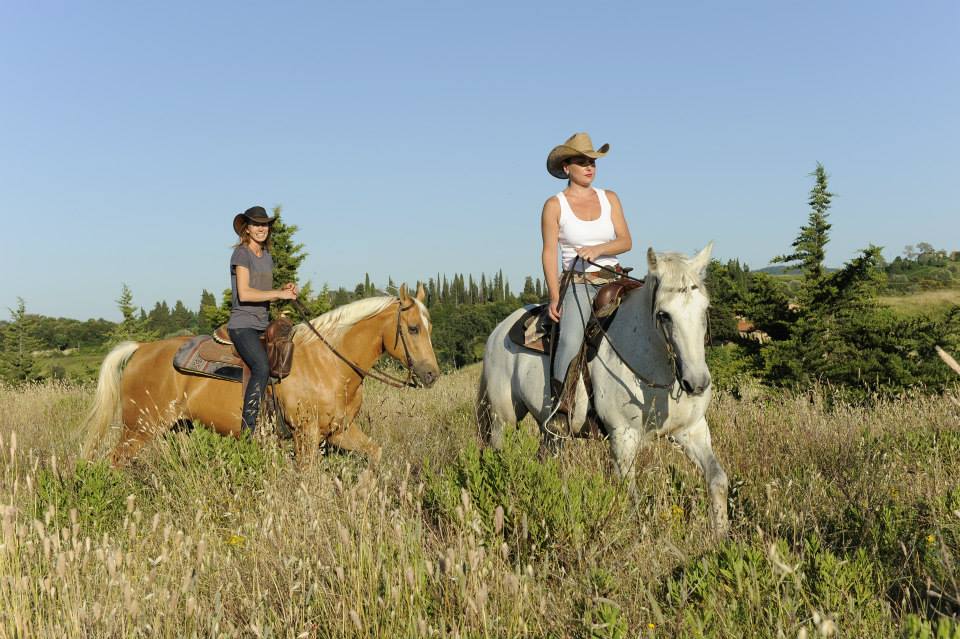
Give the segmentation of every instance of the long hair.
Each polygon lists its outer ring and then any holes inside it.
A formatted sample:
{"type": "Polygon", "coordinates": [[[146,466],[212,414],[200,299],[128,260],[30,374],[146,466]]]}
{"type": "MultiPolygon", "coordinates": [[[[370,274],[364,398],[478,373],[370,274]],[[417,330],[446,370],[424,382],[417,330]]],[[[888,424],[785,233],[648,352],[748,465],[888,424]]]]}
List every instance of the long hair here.
{"type": "MultiPolygon", "coordinates": [[[[249,231],[249,223],[245,220],[241,223],[241,227],[238,236],[238,242],[232,247],[235,248],[246,245],[251,239],[249,231]]],[[[268,234],[263,246],[268,252],[272,252],[272,225],[268,225],[268,234]]]]}

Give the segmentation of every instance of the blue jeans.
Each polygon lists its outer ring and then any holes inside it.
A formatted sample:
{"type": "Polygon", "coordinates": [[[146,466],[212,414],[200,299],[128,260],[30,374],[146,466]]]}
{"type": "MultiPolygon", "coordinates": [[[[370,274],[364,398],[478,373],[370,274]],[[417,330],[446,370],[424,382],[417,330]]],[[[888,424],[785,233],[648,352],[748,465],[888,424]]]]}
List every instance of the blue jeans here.
{"type": "Polygon", "coordinates": [[[561,381],[565,379],[568,367],[579,351],[584,339],[585,326],[591,315],[592,304],[598,289],[592,284],[578,283],[571,283],[567,288],[562,300],[558,344],[555,355],[552,374],[555,380],[561,381]]]}
{"type": "Polygon", "coordinates": [[[251,376],[243,398],[242,421],[242,428],[252,435],[255,430],[261,402],[264,395],[269,378],[269,364],[267,354],[260,340],[263,331],[250,328],[228,329],[229,335],[238,353],[250,369],[251,376]]]}

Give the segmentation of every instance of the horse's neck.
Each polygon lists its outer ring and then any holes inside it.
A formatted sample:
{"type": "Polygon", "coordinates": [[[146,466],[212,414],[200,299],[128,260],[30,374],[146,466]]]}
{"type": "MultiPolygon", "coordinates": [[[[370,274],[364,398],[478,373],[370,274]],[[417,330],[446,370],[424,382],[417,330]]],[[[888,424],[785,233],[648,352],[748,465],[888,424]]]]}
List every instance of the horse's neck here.
{"type": "Polygon", "coordinates": [[[353,363],[366,370],[372,367],[384,352],[384,337],[387,327],[392,318],[388,309],[374,316],[358,322],[349,328],[341,338],[337,349],[353,363]]]}
{"type": "Polygon", "coordinates": [[[665,379],[672,374],[672,368],[663,338],[659,331],[652,313],[652,305],[655,288],[648,278],[648,284],[627,294],[624,298],[607,332],[618,354],[623,357],[630,368],[658,381],[665,379]]]}

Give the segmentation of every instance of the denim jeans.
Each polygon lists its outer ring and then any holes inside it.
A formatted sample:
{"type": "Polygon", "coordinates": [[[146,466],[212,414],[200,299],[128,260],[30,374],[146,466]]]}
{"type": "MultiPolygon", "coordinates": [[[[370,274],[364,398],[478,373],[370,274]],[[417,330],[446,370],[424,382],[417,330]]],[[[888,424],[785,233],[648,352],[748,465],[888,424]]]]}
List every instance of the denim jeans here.
{"type": "Polygon", "coordinates": [[[553,365],[553,379],[560,381],[564,380],[570,363],[577,354],[583,342],[586,323],[590,319],[592,304],[598,289],[593,284],[579,283],[572,283],[567,287],[561,306],[561,317],[559,325],[559,337],[553,365]]]}
{"type": "Polygon", "coordinates": [[[269,364],[266,351],[259,338],[264,332],[251,328],[228,329],[229,335],[238,353],[251,370],[251,376],[243,398],[242,419],[242,428],[252,435],[255,430],[261,402],[264,395],[269,378],[269,364]]]}

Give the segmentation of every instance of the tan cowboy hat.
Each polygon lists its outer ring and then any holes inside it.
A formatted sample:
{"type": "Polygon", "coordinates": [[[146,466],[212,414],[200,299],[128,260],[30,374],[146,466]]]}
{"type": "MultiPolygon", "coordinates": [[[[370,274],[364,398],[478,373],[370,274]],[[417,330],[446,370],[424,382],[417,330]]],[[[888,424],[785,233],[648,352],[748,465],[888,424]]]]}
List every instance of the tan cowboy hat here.
{"type": "Polygon", "coordinates": [[[239,236],[245,225],[251,222],[263,223],[271,225],[276,221],[276,216],[270,218],[265,209],[261,206],[255,206],[248,209],[244,212],[236,215],[233,221],[233,228],[239,236]]]}
{"type": "Polygon", "coordinates": [[[578,156],[584,156],[595,159],[606,155],[610,148],[610,144],[604,144],[595,151],[589,133],[581,132],[573,135],[562,144],[555,147],[550,151],[547,160],[547,170],[553,176],[560,179],[564,179],[568,177],[563,170],[563,164],[567,159],[578,156]]]}

